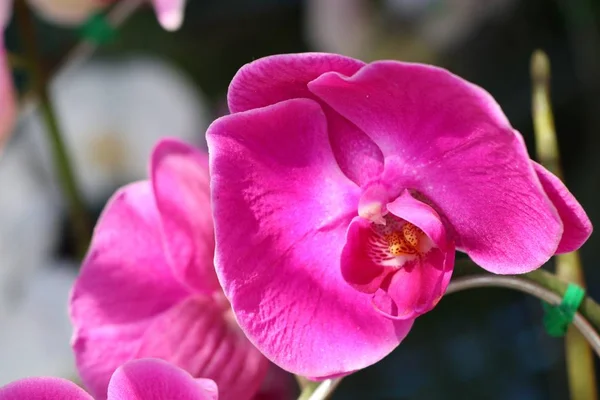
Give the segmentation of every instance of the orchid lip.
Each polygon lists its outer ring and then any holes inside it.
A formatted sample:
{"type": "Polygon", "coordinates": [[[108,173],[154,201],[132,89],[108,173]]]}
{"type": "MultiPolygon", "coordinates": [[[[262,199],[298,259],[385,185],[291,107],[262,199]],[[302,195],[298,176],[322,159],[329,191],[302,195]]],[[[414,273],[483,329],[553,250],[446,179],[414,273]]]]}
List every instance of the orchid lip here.
{"type": "Polygon", "coordinates": [[[385,267],[400,268],[407,262],[418,258],[429,251],[433,247],[433,243],[422,230],[413,224],[390,214],[381,217],[385,223],[378,223],[372,220],[371,226],[372,234],[369,239],[369,254],[372,261],[385,267]]]}

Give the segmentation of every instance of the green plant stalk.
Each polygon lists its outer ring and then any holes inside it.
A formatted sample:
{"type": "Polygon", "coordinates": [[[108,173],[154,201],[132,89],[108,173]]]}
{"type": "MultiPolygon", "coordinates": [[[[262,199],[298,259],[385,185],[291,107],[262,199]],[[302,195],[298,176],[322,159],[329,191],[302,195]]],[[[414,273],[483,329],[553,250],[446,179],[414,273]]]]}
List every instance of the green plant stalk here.
{"type": "Polygon", "coordinates": [[[299,384],[301,380],[304,383],[300,384],[301,390],[300,397],[299,395],[298,400],[308,400],[312,394],[313,394],[320,384],[320,382],[315,382],[304,380],[307,378],[299,377],[301,378],[297,378],[299,382],[299,384]]]}
{"type": "Polygon", "coordinates": [[[317,382],[307,381],[302,389],[298,400],[324,400],[329,398],[342,380],[342,378],[334,378],[332,379],[328,379],[322,382],[317,382]]]}
{"type": "MultiPolygon", "coordinates": [[[[558,278],[553,274],[542,269],[538,269],[529,273],[515,276],[516,277],[534,282],[553,292],[562,297],[563,297],[567,289],[568,283],[558,278]]],[[[579,311],[590,323],[600,333],[600,305],[587,295],[581,304],[579,311]]],[[[458,260],[455,265],[453,274],[453,278],[482,275],[488,275],[490,274],[470,260],[458,260]]]]}
{"type": "Polygon", "coordinates": [[[72,166],[61,132],[56,114],[48,92],[48,80],[42,65],[36,37],[35,27],[32,15],[25,0],[17,0],[15,4],[15,13],[18,25],[20,37],[24,47],[32,80],[32,86],[39,97],[42,116],[46,126],[54,163],[59,177],[63,192],[69,203],[70,209],[73,234],[77,247],[78,255],[83,256],[87,249],[91,234],[90,225],[82,197],[76,181],[72,166]]]}
{"type": "MultiPolygon", "coordinates": [[[[536,143],[536,153],[541,164],[558,177],[563,180],[558,144],[556,136],[550,98],[550,63],[547,55],[538,49],[533,55],[531,61],[532,93],[532,110],[536,143]]],[[[576,329],[570,327],[565,338],[565,353],[571,397],[572,400],[585,400],[598,398],[593,355],[591,350],[586,341],[576,329]]],[[[585,288],[583,273],[578,252],[556,256],[556,269],[557,277],[567,282],[573,282],[585,288]]]]}

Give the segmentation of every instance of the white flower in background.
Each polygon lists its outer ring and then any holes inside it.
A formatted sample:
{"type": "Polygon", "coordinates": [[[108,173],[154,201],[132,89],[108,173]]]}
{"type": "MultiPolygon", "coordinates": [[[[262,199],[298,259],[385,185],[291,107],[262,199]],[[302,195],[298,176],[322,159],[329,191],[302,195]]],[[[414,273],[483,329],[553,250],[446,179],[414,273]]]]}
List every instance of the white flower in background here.
{"type": "Polygon", "coordinates": [[[72,375],[75,370],[69,343],[71,329],[67,314],[67,302],[69,289],[75,277],[75,270],[49,269],[50,259],[57,243],[60,226],[58,201],[49,194],[48,186],[33,166],[24,142],[15,137],[7,146],[0,157],[0,246],[0,361],[0,386],[18,378],[34,375],[72,375]]]}
{"type": "MultiPolygon", "coordinates": [[[[161,60],[144,57],[133,57],[128,59],[114,61],[92,62],[76,70],[62,75],[51,84],[51,92],[59,118],[65,141],[74,164],[74,169],[87,201],[91,204],[102,202],[120,185],[147,177],[148,160],[153,146],[159,138],[166,136],[178,137],[205,147],[204,134],[210,118],[206,103],[192,82],[173,66],[161,60]]],[[[35,114],[23,122],[22,128],[35,144],[36,158],[40,160],[47,174],[55,176],[42,120],[35,114]]]]}
{"type": "MultiPolygon", "coordinates": [[[[47,261],[57,244],[57,235],[60,223],[58,200],[50,196],[49,187],[32,165],[29,154],[22,141],[12,140],[0,156],[0,227],[0,332],[5,327],[1,320],[2,316],[11,311],[31,276],[39,266],[47,261]]],[[[0,346],[4,344],[0,340],[0,346]]]]}
{"type": "Polygon", "coordinates": [[[46,260],[46,264],[36,270],[30,277],[11,310],[0,319],[0,353],[0,385],[28,376],[58,376],[72,379],[76,377],[76,371],[73,354],[69,344],[72,330],[67,311],[68,296],[76,275],[75,267],[69,268],[46,260]]]}

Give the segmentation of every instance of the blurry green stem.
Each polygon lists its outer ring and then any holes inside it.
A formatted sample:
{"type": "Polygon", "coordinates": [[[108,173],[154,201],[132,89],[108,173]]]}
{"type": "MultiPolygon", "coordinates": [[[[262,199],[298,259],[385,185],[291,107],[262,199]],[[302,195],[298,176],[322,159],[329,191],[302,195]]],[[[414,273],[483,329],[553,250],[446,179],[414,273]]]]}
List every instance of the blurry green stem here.
{"type": "MultiPolygon", "coordinates": [[[[523,280],[535,283],[544,288],[555,293],[562,298],[567,290],[568,283],[560,279],[553,274],[542,269],[538,269],[529,273],[516,276],[515,277],[523,280]]],[[[600,332],[600,305],[587,295],[578,309],[582,316],[586,318],[596,331],[600,332]]],[[[487,272],[470,260],[457,260],[454,270],[453,276],[453,280],[465,277],[469,277],[490,276],[487,272]]]]}
{"type": "MultiPolygon", "coordinates": [[[[538,50],[532,55],[531,66],[532,88],[532,108],[536,146],[536,153],[541,164],[551,172],[563,180],[563,176],[560,161],[559,149],[556,136],[550,98],[550,63],[548,57],[543,51],[538,50]]],[[[579,332],[571,328],[565,338],[565,353],[571,397],[572,400],[578,400],[597,399],[597,389],[595,375],[594,361],[589,346],[579,332]]],[[[583,273],[578,252],[571,253],[556,256],[556,272],[558,277],[566,282],[573,282],[585,288],[583,273]]]]}
{"type": "Polygon", "coordinates": [[[76,242],[78,254],[82,257],[87,249],[91,232],[90,226],[81,195],[77,185],[72,166],[61,134],[57,117],[48,92],[48,80],[41,63],[33,18],[28,6],[25,0],[17,0],[15,4],[15,12],[21,38],[29,64],[32,80],[32,86],[39,96],[42,115],[45,122],[55,165],[64,194],[69,202],[74,240],[76,242]]]}
{"type": "Polygon", "coordinates": [[[24,58],[19,55],[12,53],[8,53],[8,60],[9,64],[12,69],[29,69],[29,62],[24,58]]]}
{"type": "Polygon", "coordinates": [[[302,388],[302,390],[298,400],[324,400],[328,398],[333,392],[339,384],[343,378],[335,378],[333,379],[328,379],[324,381],[320,382],[314,382],[310,381],[306,382],[302,388]]]}
{"type": "MultiPolygon", "coordinates": [[[[502,287],[520,291],[534,296],[552,305],[559,305],[562,300],[562,296],[555,292],[534,281],[517,276],[503,276],[488,274],[477,274],[479,275],[467,276],[452,280],[447,290],[446,294],[450,294],[468,289],[487,287],[502,287]]],[[[574,317],[573,323],[579,330],[587,342],[595,351],[598,357],[600,357],[600,336],[594,327],[590,322],[581,312],[577,312],[574,317]]]]}

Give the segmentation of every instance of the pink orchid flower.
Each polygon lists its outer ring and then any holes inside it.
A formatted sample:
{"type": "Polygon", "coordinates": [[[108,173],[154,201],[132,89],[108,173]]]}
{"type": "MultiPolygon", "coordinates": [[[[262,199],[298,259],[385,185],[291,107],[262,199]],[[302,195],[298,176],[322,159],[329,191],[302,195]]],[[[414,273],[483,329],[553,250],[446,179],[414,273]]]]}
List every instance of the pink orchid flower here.
{"type": "Polygon", "coordinates": [[[407,335],[415,318],[432,309],[444,294],[453,270],[455,248],[466,253],[483,268],[496,274],[520,274],[536,269],[554,254],[568,252],[581,246],[593,230],[584,210],[558,179],[528,157],[522,137],[512,128],[496,102],[486,91],[438,67],[383,60],[369,64],[339,55],[311,53],[265,57],[243,67],[232,80],[227,97],[232,114],[214,122],[208,133],[216,243],[215,264],[219,278],[240,326],[254,344],[273,362],[292,373],[319,378],[346,374],[375,363],[394,349],[407,335]]]}
{"type": "MultiPolygon", "coordinates": [[[[218,400],[217,385],[210,379],[195,379],[188,373],[164,361],[155,359],[144,359],[129,362],[117,369],[110,380],[108,387],[108,400],[218,400]]],[[[48,377],[40,377],[38,378],[27,378],[16,381],[0,388],[0,400],[93,400],[93,398],[82,389],[72,382],[65,379],[48,377]]]]}
{"type": "Polygon", "coordinates": [[[195,376],[213,379],[221,389],[221,399],[248,400],[258,391],[270,364],[246,338],[237,325],[217,279],[213,265],[214,247],[213,223],[210,210],[208,160],[206,155],[179,141],[167,139],[157,143],[151,158],[151,179],[131,184],[119,190],[108,203],[97,224],[91,245],[73,289],[70,304],[70,314],[74,327],[73,347],[82,381],[97,399],[104,399],[110,376],[121,364],[136,358],[153,357],[167,360],[195,376]]]}

